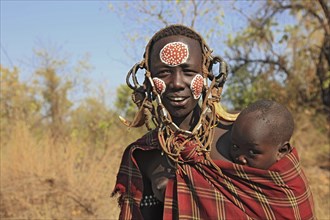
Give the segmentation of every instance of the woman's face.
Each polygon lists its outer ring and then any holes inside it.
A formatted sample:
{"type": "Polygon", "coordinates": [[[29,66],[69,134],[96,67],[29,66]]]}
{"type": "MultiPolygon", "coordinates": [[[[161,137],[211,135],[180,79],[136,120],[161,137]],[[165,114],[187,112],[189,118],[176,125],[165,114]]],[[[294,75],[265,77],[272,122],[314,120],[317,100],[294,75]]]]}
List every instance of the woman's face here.
{"type": "Polygon", "coordinates": [[[198,41],[181,35],[176,35],[163,38],[157,41],[153,46],[150,55],[150,71],[157,91],[161,96],[162,101],[165,107],[173,118],[183,118],[193,111],[197,104],[203,88],[202,65],[202,52],[201,47],[198,41]]]}

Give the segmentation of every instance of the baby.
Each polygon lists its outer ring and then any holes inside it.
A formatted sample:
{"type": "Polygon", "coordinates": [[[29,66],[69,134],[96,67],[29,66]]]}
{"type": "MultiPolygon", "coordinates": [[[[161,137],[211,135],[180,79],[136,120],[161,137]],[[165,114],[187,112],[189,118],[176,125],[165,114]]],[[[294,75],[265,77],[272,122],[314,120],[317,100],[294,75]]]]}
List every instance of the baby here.
{"type": "Polygon", "coordinates": [[[241,112],[233,125],[231,135],[232,145],[230,149],[230,158],[232,162],[256,168],[265,170],[269,168],[284,156],[291,152],[292,148],[289,142],[294,129],[294,122],[291,113],[282,105],[276,102],[267,100],[260,100],[250,105],[241,112]]]}

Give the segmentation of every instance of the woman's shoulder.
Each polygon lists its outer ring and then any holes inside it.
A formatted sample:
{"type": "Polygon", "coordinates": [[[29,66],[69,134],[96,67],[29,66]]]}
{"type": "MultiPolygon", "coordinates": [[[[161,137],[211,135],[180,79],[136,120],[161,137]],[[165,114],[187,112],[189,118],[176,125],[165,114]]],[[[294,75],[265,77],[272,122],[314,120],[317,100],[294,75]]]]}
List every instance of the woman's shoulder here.
{"type": "Polygon", "coordinates": [[[156,130],[151,130],[135,141],[128,145],[130,146],[126,147],[129,149],[136,148],[148,149],[149,148],[157,148],[157,147],[159,144],[158,139],[158,135],[156,130]]]}
{"type": "Polygon", "coordinates": [[[234,121],[228,121],[221,119],[215,128],[215,139],[221,138],[224,135],[231,131],[234,121]]]}
{"type": "Polygon", "coordinates": [[[217,126],[214,131],[214,137],[213,142],[211,148],[211,157],[212,159],[225,160],[229,160],[229,148],[231,144],[231,130],[233,123],[234,122],[225,121],[221,121],[217,126]]]}

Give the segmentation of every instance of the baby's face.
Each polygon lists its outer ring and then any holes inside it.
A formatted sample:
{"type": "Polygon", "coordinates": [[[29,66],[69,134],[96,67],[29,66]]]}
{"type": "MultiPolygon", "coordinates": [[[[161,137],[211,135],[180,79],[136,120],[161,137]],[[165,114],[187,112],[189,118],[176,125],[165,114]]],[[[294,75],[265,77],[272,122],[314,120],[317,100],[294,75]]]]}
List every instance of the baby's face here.
{"type": "Polygon", "coordinates": [[[271,126],[256,117],[257,112],[251,112],[244,116],[237,119],[233,126],[231,135],[232,139],[232,145],[230,149],[230,155],[233,162],[236,163],[260,169],[267,169],[276,162],[279,158],[279,146],[274,145],[271,141],[270,130],[271,130],[271,126]]]}

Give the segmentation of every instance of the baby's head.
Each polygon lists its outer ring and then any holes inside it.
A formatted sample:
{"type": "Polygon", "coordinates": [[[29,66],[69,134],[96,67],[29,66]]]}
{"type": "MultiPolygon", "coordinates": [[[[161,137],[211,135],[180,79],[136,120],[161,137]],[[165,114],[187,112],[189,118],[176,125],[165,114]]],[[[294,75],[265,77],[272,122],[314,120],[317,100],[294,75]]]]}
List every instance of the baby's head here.
{"type": "Polygon", "coordinates": [[[291,152],[292,148],[289,142],[293,132],[294,126],[294,122],[291,114],[286,107],[276,102],[267,100],[260,100],[250,105],[240,113],[233,126],[231,135],[232,143],[230,151],[230,155],[233,162],[244,165],[261,169],[267,169],[280,159],[285,155],[291,152]]]}

